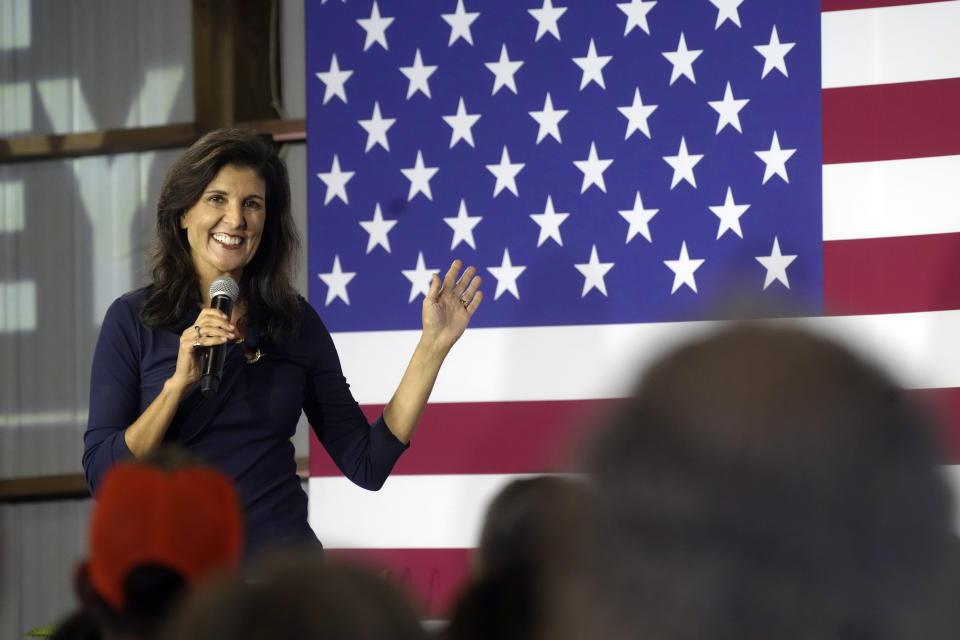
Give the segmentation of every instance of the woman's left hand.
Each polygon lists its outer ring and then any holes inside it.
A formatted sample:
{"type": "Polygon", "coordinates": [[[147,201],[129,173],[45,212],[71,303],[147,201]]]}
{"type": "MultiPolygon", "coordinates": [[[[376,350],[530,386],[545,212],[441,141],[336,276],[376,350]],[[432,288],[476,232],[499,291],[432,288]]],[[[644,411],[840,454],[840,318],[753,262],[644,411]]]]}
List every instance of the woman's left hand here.
{"type": "Polygon", "coordinates": [[[478,307],[483,297],[479,288],[481,280],[473,266],[468,267],[460,277],[461,260],[455,260],[441,282],[440,278],[434,273],[430,288],[423,302],[423,335],[422,340],[446,353],[459,338],[466,328],[471,317],[478,307]]]}

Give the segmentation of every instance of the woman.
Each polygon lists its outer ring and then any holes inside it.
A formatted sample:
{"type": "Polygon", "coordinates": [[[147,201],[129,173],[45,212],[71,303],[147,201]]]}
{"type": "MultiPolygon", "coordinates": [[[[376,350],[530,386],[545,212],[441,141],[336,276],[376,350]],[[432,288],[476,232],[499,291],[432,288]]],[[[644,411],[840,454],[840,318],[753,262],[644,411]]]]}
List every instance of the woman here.
{"type": "Polygon", "coordinates": [[[290,440],[303,409],[320,441],[346,476],[363,488],[378,489],[409,442],[446,354],[462,333],[481,301],[480,280],[471,266],[458,278],[462,264],[455,260],[442,282],[436,275],[423,304],[423,334],[396,391],[376,422],[369,424],[348,390],[331,337],[317,314],[290,284],[299,240],[290,213],[290,195],[286,169],[269,144],[253,134],[234,129],[213,131],[200,139],[172,165],[158,201],[157,241],[152,264],[153,284],[116,299],[106,313],[92,363],[90,412],[83,459],[88,485],[94,493],[104,471],[119,460],[145,456],[164,441],[176,441],[234,478],[246,507],[247,553],[266,546],[317,540],[307,523],[306,497],[300,487],[290,440]],[[204,399],[198,388],[201,353],[206,347],[228,344],[223,376],[217,396],[204,399]],[[215,279],[228,275],[239,283],[240,295],[230,317],[210,307],[209,286],[215,279]]]}

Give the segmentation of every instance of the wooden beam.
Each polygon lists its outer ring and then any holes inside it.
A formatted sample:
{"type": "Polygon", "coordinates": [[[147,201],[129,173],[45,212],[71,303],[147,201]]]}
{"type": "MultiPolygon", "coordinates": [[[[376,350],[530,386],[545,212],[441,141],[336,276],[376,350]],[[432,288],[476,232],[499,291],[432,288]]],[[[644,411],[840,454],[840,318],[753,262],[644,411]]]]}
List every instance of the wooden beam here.
{"type": "Polygon", "coordinates": [[[273,3],[269,0],[193,0],[193,55],[195,118],[198,128],[202,131],[233,125],[238,122],[272,119],[277,115],[271,103],[271,78],[280,73],[275,63],[272,71],[270,49],[277,44],[277,35],[271,32],[271,14],[273,3]]]}
{"type": "Polygon", "coordinates": [[[76,499],[90,496],[83,474],[63,474],[57,475],[34,477],[16,478],[0,480],[0,503],[21,502],[31,502],[62,499],[76,499]]]}
{"type": "MultiPolygon", "coordinates": [[[[198,127],[191,123],[162,126],[130,129],[122,129],[72,134],[30,136],[0,139],[0,164],[97,155],[103,155],[171,148],[186,148],[199,137],[198,127]]],[[[271,135],[277,143],[302,142],[306,140],[306,121],[302,119],[291,119],[285,120],[274,119],[239,123],[236,126],[250,129],[263,134],[271,135]]]]}
{"type": "Polygon", "coordinates": [[[240,127],[249,129],[262,134],[271,135],[275,143],[301,142],[306,142],[306,119],[286,119],[284,120],[274,119],[268,120],[246,122],[239,124],[240,127]]]}
{"type": "Polygon", "coordinates": [[[168,148],[189,146],[198,136],[197,128],[192,122],[162,126],[127,129],[117,129],[69,134],[28,136],[0,139],[0,163],[8,163],[71,157],[112,154],[168,148]]]}
{"type": "MultiPolygon", "coordinates": [[[[0,479],[0,503],[35,502],[68,499],[79,499],[91,497],[83,474],[77,473],[44,476],[0,479]]],[[[309,465],[307,456],[296,458],[298,476],[303,480],[307,479],[309,475],[309,465]]]]}

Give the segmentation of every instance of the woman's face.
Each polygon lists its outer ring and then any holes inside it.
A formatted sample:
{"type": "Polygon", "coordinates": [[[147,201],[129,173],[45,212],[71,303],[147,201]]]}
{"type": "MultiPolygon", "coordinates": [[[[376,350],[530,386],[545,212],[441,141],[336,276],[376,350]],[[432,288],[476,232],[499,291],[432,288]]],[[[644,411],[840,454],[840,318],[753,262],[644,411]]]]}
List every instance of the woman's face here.
{"type": "Polygon", "coordinates": [[[265,182],[256,170],[226,164],[205,188],[198,201],[181,217],[180,226],[186,230],[192,259],[196,270],[203,280],[209,281],[227,274],[238,281],[244,267],[253,259],[259,245],[266,215],[265,182]]]}

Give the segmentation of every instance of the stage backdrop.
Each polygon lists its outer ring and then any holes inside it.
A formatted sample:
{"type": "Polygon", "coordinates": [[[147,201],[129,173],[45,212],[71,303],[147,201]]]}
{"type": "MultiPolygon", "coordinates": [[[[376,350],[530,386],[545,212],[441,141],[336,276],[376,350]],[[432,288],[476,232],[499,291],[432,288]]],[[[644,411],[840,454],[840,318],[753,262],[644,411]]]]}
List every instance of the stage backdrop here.
{"type": "Polygon", "coordinates": [[[957,425],[960,228],[960,2],[868,0],[675,0],[671,1],[517,0],[310,0],[306,6],[310,298],[334,335],[352,390],[372,419],[387,401],[417,340],[421,303],[433,271],[442,274],[455,257],[478,267],[486,298],[445,366],[413,443],[379,494],[349,486],[314,440],[311,452],[311,523],[331,553],[352,553],[389,570],[418,591],[431,617],[441,617],[465,572],[487,500],[518,475],[567,469],[592,415],[629,391],[641,366],[679,338],[711,329],[728,314],[775,316],[847,338],[945,411],[950,425],[957,425]]]}

